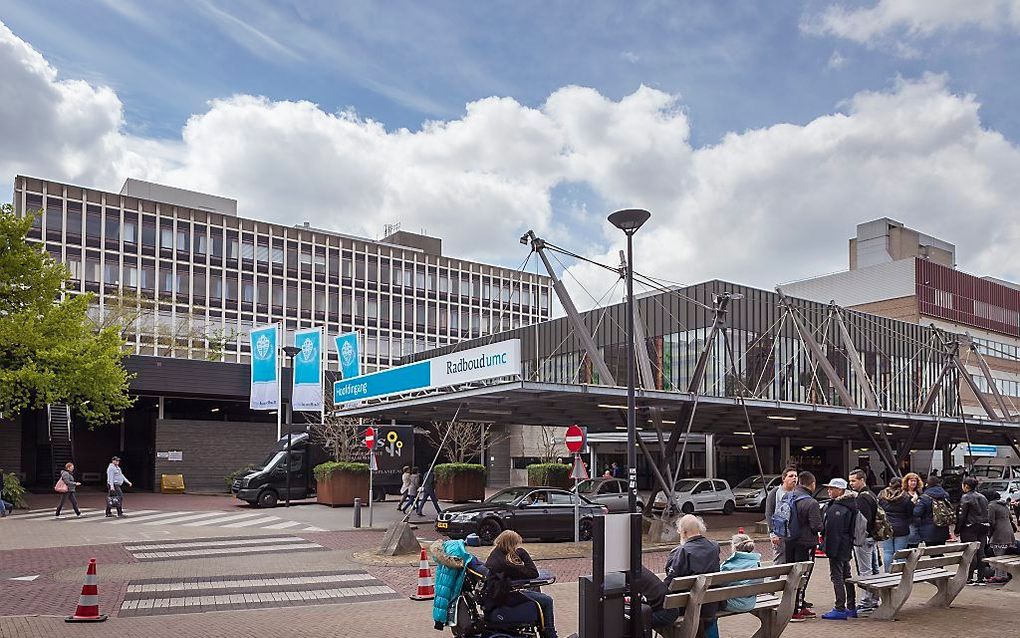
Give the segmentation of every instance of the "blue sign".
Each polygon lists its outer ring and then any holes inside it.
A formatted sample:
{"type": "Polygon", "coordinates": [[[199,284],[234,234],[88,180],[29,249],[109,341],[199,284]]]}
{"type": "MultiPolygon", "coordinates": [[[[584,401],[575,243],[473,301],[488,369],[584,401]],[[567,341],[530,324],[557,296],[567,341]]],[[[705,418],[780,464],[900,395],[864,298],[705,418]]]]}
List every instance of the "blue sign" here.
{"type": "Polygon", "coordinates": [[[340,335],[335,338],[340,366],[341,375],[343,379],[350,379],[361,375],[360,354],[358,338],[358,333],[354,332],[340,335]]]}
{"type": "Polygon", "coordinates": [[[273,410],[279,408],[279,374],[278,359],[279,325],[275,324],[250,331],[251,372],[250,405],[251,410],[273,410]]]}
{"type": "Polygon", "coordinates": [[[993,457],[997,455],[997,446],[993,445],[975,444],[968,444],[968,452],[970,456],[991,456],[993,457]]]}
{"type": "Polygon", "coordinates": [[[300,411],[319,411],[323,406],[322,375],[322,328],[312,328],[294,332],[294,345],[302,350],[293,358],[294,370],[294,386],[293,409],[300,411]]]}
{"type": "Polygon", "coordinates": [[[424,361],[358,377],[334,382],[334,404],[338,405],[367,398],[391,395],[416,389],[429,387],[430,381],[430,365],[428,361],[424,361]]]}

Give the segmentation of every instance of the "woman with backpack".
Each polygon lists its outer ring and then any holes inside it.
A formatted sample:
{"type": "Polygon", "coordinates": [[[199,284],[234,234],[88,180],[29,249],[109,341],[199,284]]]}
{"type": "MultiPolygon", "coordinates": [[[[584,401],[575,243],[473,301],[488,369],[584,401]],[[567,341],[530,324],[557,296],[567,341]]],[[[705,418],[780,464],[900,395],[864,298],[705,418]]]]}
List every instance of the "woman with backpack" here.
{"type": "Polygon", "coordinates": [[[886,573],[890,572],[895,553],[908,547],[910,536],[910,526],[913,519],[913,509],[914,505],[910,495],[905,494],[903,490],[903,481],[899,478],[893,477],[886,488],[881,491],[878,496],[879,504],[885,512],[893,531],[893,536],[882,542],[883,568],[886,573]]]}
{"type": "Polygon", "coordinates": [[[934,474],[927,478],[926,487],[914,506],[913,515],[917,525],[920,538],[926,545],[944,545],[949,537],[949,531],[955,516],[949,495],[942,487],[942,479],[934,474]]]}

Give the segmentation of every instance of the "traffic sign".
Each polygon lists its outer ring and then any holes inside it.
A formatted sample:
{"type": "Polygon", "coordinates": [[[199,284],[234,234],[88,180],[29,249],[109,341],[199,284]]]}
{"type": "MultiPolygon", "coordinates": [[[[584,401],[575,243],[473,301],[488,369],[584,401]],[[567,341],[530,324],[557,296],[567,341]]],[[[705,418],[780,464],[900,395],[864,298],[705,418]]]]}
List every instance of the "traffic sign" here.
{"type": "Polygon", "coordinates": [[[583,480],[587,480],[589,477],[587,470],[580,456],[575,454],[575,459],[572,472],[570,478],[576,481],[583,480]]]}
{"type": "Polygon", "coordinates": [[[374,428],[368,427],[365,432],[365,444],[368,449],[371,450],[374,448],[375,442],[375,433],[374,428]]]}
{"type": "Polygon", "coordinates": [[[567,428],[565,438],[565,442],[568,449],[571,453],[578,453],[584,446],[584,431],[578,425],[572,425],[567,428]]]}

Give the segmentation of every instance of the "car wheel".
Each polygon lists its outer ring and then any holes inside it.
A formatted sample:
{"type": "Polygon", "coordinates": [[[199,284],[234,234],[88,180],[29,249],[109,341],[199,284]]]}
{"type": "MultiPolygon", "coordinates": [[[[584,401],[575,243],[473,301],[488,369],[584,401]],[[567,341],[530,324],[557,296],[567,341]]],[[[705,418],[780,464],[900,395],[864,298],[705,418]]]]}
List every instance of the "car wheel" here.
{"type": "Polygon", "coordinates": [[[687,514],[693,514],[695,510],[694,506],[692,502],[685,502],[681,508],[681,512],[686,515],[687,514]]]}
{"type": "Polygon", "coordinates": [[[266,508],[271,508],[276,506],[278,502],[278,496],[275,491],[270,489],[264,491],[259,494],[257,503],[259,507],[266,508]]]}
{"type": "Polygon", "coordinates": [[[579,522],[579,539],[582,541],[588,541],[592,540],[593,534],[593,523],[591,519],[584,519],[579,522]]]}
{"type": "Polygon", "coordinates": [[[735,503],[732,501],[726,501],[723,508],[722,513],[725,515],[730,515],[734,513],[735,509],[735,503]]]}
{"type": "Polygon", "coordinates": [[[479,524],[478,534],[480,541],[486,545],[491,545],[502,530],[502,528],[499,522],[493,519],[486,519],[479,524]]]}

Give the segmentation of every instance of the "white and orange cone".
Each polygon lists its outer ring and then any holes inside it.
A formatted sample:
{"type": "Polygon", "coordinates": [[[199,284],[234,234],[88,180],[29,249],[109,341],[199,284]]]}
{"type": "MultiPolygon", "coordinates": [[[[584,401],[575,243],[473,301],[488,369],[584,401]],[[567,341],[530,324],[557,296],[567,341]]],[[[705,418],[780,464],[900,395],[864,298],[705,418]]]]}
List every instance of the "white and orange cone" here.
{"type": "Polygon", "coordinates": [[[106,620],[108,616],[99,612],[98,581],[96,567],[96,559],[92,558],[89,562],[78,604],[74,615],[65,617],[65,622],[101,622],[106,620]]]}
{"type": "Polygon", "coordinates": [[[420,557],[417,592],[409,598],[413,600],[432,600],[435,596],[435,592],[434,583],[427,554],[426,549],[422,547],[420,557]]]}

